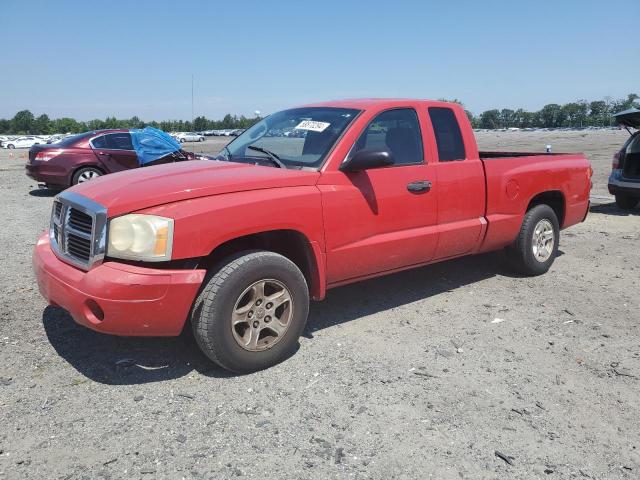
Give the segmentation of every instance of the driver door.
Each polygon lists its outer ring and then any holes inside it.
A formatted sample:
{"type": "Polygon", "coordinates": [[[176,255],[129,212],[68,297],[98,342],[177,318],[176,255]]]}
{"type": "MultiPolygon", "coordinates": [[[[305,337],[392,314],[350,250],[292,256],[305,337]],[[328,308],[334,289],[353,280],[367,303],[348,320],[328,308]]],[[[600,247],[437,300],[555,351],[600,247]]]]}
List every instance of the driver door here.
{"type": "Polygon", "coordinates": [[[402,108],[382,112],[370,122],[352,148],[349,156],[362,149],[390,151],[396,161],[392,166],[348,173],[338,171],[323,176],[319,185],[322,195],[327,261],[327,280],[330,285],[428,262],[434,257],[438,239],[437,224],[437,197],[427,185],[436,186],[436,165],[426,165],[420,123],[416,111],[412,108],[402,108]]]}

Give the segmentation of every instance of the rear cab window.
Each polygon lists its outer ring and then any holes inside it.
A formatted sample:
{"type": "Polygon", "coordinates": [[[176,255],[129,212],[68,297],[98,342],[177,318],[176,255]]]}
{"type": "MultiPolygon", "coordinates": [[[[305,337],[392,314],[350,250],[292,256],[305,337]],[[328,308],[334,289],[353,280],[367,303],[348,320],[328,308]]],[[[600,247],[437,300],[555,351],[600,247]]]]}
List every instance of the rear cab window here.
{"type": "Polygon", "coordinates": [[[466,158],[465,148],[459,124],[452,109],[444,107],[429,107],[428,110],[435,136],[439,159],[440,162],[463,160],[466,158]]]}

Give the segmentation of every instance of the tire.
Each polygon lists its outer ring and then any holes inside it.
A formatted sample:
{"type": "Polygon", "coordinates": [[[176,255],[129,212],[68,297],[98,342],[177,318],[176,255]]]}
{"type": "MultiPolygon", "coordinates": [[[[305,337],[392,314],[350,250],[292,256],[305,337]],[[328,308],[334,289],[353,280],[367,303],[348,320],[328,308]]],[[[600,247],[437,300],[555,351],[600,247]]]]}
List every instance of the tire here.
{"type": "Polygon", "coordinates": [[[183,138],[182,138],[178,141],[181,143],[185,143],[186,140],[183,138]]]}
{"type": "Polygon", "coordinates": [[[87,181],[94,179],[103,175],[102,171],[96,168],[92,167],[83,167],[75,172],[72,178],[72,186],[87,181]]]}
{"type": "Polygon", "coordinates": [[[616,194],[615,197],[615,201],[617,205],[620,209],[627,210],[631,210],[635,208],[638,203],[639,198],[626,195],[616,194]]]}
{"type": "Polygon", "coordinates": [[[8,144],[7,147],[9,149],[15,149],[15,146],[12,144],[8,144]]]}
{"type": "Polygon", "coordinates": [[[509,263],[516,272],[529,276],[536,276],[546,273],[554,262],[557,253],[559,241],[559,224],[558,219],[553,209],[547,205],[541,204],[532,208],[526,213],[519,233],[514,244],[506,249],[509,263]],[[542,241],[542,245],[534,240],[534,236],[542,241]],[[544,234],[538,237],[538,232],[547,232],[544,234]]]}
{"type": "Polygon", "coordinates": [[[295,350],[306,323],[309,309],[309,291],[304,275],[294,263],[282,255],[266,251],[245,251],[225,259],[221,267],[209,274],[203,283],[203,287],[192,308],[191,321],[195,339],[203,352],[219,366],[235,373],[246,373],[265,369],[287,359],[295,350]],[[272,303],[268,299],[274,297],[282,286],[283,295],[272,303]],[[288,295],[290,300],[277,307],[275,305],[288,295]],[[285,328],[279,336],[275,331],[270,329],[277,325],[279,330],[285,328]],[[287,316],[286,327],[279,321],[287,316]]]}

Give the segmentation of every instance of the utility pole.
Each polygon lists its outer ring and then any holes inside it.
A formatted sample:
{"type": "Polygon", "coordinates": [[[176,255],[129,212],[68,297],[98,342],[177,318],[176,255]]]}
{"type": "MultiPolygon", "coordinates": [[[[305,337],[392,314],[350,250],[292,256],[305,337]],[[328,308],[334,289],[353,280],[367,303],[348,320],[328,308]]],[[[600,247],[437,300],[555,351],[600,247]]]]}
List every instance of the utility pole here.
{"type": "Polygon", "coordinates": [[[192,72],[191,85],[191,116],[192,124],[191,122],[192,127],[192,131],[195,131],[194,120],[194,75],[192,72]]]}

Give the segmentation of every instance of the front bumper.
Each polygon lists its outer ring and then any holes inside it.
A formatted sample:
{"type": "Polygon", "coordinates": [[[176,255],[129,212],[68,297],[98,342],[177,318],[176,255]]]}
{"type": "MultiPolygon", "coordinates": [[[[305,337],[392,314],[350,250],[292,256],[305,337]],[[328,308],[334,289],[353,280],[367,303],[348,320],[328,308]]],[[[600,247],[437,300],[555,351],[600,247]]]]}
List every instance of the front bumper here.
{"type": "Polygon", "coordinates": [[[33,255],[33,266],[40,292],[49,303],[63,308],[68,311],[77,323],[102,333],[126,336],[175,336],[180,334],[193,302],[206,273],[206,270],[167,270],[137,267],[116,262],[106,262],[86,272],[69,265],[57,258],[50,248],[48,233],[44,233],[38,240],[33,255]]]}

